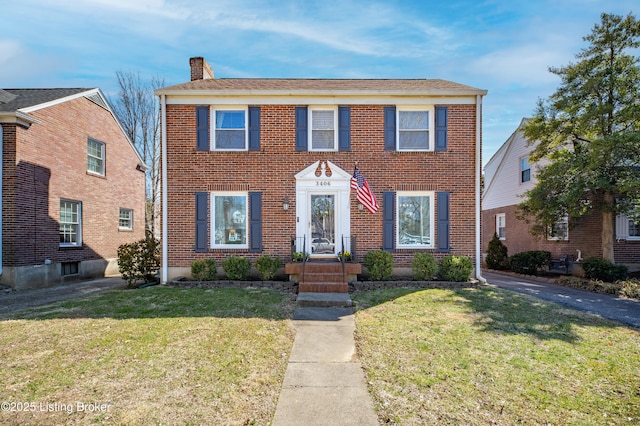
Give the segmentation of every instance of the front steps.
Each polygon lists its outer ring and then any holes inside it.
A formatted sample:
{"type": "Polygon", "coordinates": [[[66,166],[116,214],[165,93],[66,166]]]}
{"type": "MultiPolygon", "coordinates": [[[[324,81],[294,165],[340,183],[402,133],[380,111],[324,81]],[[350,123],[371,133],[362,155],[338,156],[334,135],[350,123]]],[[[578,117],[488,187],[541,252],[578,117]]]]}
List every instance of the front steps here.
{"type": "Polygon", "coordinates": [[[291,279],[299,283],[299,291],[297,299],[299,306],[330,307],[352,307],[352,302],[348,293],[349,289],[348,282],[356,280],[361,271],[361,265],[356,263],[344,263],[344,271],[341,261],[316,261],[312,260],[305,263],[303,273],[303,263],[290,263],[285,265],[285,272],[290,275],[291,279]]]}

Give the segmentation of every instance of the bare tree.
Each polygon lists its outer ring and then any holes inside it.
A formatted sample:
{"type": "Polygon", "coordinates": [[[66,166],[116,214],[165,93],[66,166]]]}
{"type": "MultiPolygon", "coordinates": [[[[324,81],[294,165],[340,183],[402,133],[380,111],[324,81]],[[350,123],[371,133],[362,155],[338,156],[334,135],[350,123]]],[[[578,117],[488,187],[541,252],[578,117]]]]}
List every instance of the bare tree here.
{"type": "Polygon", "coordinates": [[[129,72],[118,71],[116,75],[119,87],[118,97],[114,103],[114,111],[125,132],[137,149],[148,168],[146,172],[146,207],[145,216],[146,230],[157,238],[160,228],[158,223],[160,219],[160,118],[160,112],[157,99],[154,94],[154,90],[165,86],[164,79],[154,77],[148,82],[142,81],[140,75],[129,72]]]}

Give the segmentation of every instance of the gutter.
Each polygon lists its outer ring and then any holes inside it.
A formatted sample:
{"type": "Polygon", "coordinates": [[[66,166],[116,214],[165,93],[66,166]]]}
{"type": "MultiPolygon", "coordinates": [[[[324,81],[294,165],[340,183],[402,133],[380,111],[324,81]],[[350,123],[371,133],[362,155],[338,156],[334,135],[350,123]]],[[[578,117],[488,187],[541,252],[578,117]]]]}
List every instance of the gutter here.
{"type": "Polygon", "coordinates": [[[167,140],[166,128],[166,95],[160,95],[161,113],[161,182],[162,200],[161,253],[161,284],[166,284],[168,275],[168,242],[167,231],[168,227],[167,220],[167,147],[166,138],[167,140]]]}
{"type": "Polygon", "coordinates": [[[2,260],[3,237],[2,232],[3,204],[3,166],[2,168],[3,162],[3,127],[0,123],[0,276],[3,273],[2,260]]]}
{"type": "Polygon", "coordinates": [[[476,260],[476,277],[482,284],[486,284],[486,280],[481,273],[482,256],[481,251],[481,175],[482,171],[481,162],[481,145],[482,139],[481,135],[482,125],[481,127],[482,113],[481,109],[482,105],[482,96],[477,94],[476,99],[476,151],[475,155],[476,171],[476,186],[475,190],[476,204],[476,234],[475,238],[476,260]]]}

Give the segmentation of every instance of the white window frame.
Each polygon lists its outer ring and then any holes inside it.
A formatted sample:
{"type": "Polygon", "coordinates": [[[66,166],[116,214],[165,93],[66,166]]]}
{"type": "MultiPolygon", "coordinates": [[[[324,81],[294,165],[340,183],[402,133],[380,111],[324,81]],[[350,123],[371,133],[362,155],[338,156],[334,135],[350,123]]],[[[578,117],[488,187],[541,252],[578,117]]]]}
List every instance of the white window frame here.
{"type": "Polygon", "coordinates": [[[624,214],[618,214],[616,218],[616,238],[619,239],[631,241],[640,241],[640,235],[630,235],[630,223],[640,224],[640,220],[638,221],[634,221],[633,218],[635,215],[635,211],[632,211],[630,215],[624,214]]]}
{"type": "Polygon", "coordinates": [[[133,230],[133,209],[125,208],[120,208],[119,211],[119,229],[122,230],[133,230]],[[129,224],[129,226],[123,226],[122,223],[123,220],[128,220],[129,224]],[[128,214],[128,218],[123,218],[123,212],[127,212],[128,214]]]}
{"type": "Polygon", "coordinates": [[[211,214],[210,221],[210,247],[213,249],[248,249],[250,240],[249,231],[249,196],[248,192],[228,191],[210,192],[210,210],[211,214]],[[216,223],[216,205],[215,201],[217,197],[230,197],[233,196],[240,196],[245,198],[245,209],[243,217],[238,220],[243,220],[244,226],[246,236],[244,244],[232,244],[216,243],[217,234],[216,223]]]}
{"type": "Polygon", "coordinates": [[[529,156],[524,156],[519,159],[520,164],[519,165],[519,183],[521,184],[525,184],[532,181],[532,170],[531,165],[529,161],[529,156]],[[528,180],[525,181],[523,178],[523,173],[528,170],[529,171],[528,180]],[[527,163],[528,168],[526,170],[523,166],[523,162],[526,161],[527,163]]]}
{"type": "Polygon", "coordinates": [[[248,151],[248,136],[249,132],[248,117],[248,106],[244,105],[243,106],[231,105],[223,105],[219,106],[212,106],[211,109],[210,119],[211,123],[211,132],[210,151],[248,151]],[[217,112],[226,112],[224,111],[235,112],[240,111],[244,113],[244,148],[216,148],[216,136],[217,130],[216,126],[217,122],[217,112]]]}
{"type": "Polygon", "coordinates": [[[105,176],[106,150],[106,144],[94,138],[89,137],[87,140],[87,172],[92,174],[101,176],[105,176]],[[89,149],[91,143],[97,144],[100,148],[100,157],[91,154],[89,149]],[[100,171],[95,171],[90,169],[89,165],[90,159],[94,159],[100,162],[100,171]]]}
{"type": "MultiPolygon", "coordinates": [[[[396,194],[396,215],[395,219],[396,225],[396,233],[397,249],[431,249],[435,248],[435,192],[431,191],[398,191],[396,194]],[[410,244],[402,243],[400,224],[401,204],[400,197],[430,197],[429,208],[429,236],[430,240],[428,244],[423,244],[419,243],[415,244],[410,244]]],[[[424,237],[420,236],[421,240],[424,237]]]]}
{"type": "Polygon", "coordinates": [[[569,239],[569,231],[568,220],[568,216],[565,215],[560,221],[556,222],[556,224],[558,224],[562,223],[566,229],[566,235],[562,236],[555,236],[551,235],[552,229],[549,229],[547,233],[547,240],[552,241],[568,241],[569,239]]]}
{"type": "Polygon", "coordinates": [[[80,201],[64,199],[60,199],[59,227],[61,228],[65,225],[76,225],[76,242],[73,243],[69,242],[60,242],[59,245],[61,247],[82,247],[82,204],[80,201]],[[77,219],[75,222],[63,222],[61,214],[62,212],[63,203],[77,206],[76,207],[77,219]]]}
{"type": "Polygon", "coordinates": [[[435,105],[424,105],[420,106],[396,106],[396,151],[413,152],[431,152],[435,150],[435,105]],[[422,149],[411,148],[411,149],[402,148],[400,145],[400,133],[409,131],[428,131],[428,148],[422,149]],[[426,112],[428,115],[428,129],[420,129],[404,130],[400,128],[400,115],[405,112],[426,112]]]}
{"type": "Polygon", "coordinates": [[[338,151],[338,106],[308,106],[308,131],[309,151],[320,152],[331,152],[338,151]],[[333,112],[333,148],[314,148],[313,138],[313,134],[315,130],[328,130],[326,129],[313,129],[313,113],[320,111],[329,111],[333,112]]]}
{"type": "Polygon", "coordinates": [[[505,241],[506,239],[506,216],[505,212],[500,214],[496,214],[496,223],[495,225],[496,233],[501,241],[505,241]],[[501,236],[500,232],[500,229],[503,229],[503,233],[501,236]]]}

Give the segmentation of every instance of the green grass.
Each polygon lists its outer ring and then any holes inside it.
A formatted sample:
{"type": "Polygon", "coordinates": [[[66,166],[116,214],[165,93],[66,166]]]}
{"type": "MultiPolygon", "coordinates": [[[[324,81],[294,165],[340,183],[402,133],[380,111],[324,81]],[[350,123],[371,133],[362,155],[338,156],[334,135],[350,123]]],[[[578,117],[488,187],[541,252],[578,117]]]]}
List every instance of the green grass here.
{"type": "Polygon", "coordinates": [[[546,424],[605,425],[638,424],[640,416],[640,333],[636,330],[526,296],[494,289],[484,288],[452,290],[417,290],[400,289],[365,292],[354,295],[358,310],[356,315],[358,351],[381,422],[400,424],[452,424],[479,425],[546,424]]]}
{"type": "Polygon", "coordinates": [[[0,424],[10,424],[269,424],[274,414],[294,335],[290,320],[294,305],[290,296],[266,290],[217,289],[213,290],[152,287],[147,289],[110,291],[22,312],[0,321],[0,387],[3,401],[36,403],[35,412],[0,412],[0,424]],[[105,412],[76,412],[76,402],[109,404],[105,412]],[[39,409],[55,403],[74,406],[74,413],[39,409]]]}

